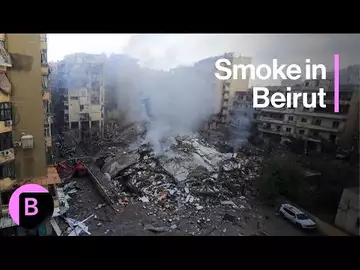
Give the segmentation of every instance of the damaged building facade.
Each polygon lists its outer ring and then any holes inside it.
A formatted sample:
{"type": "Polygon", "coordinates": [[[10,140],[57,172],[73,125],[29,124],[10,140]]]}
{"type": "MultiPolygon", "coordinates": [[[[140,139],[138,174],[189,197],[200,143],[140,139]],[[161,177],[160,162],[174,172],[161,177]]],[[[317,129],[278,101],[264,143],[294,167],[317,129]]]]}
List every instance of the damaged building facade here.
{"type": "Polygon", "coordinates": [[[56,125],[58,130],[61,131],[72,129],[78,130],[78,138],[81,140],[89,140],[94,137],[102,137],[104,129],[104,94],[105,96],[103,77],[103,66],[106,59],[106,55],[96,55],[79,53],[66,56],[63,60],[56,63],[56,70],[51,78],[54,82],[56,99],[58,103],[56,110],[56,125]]]}
{"type": "Polygon", "coordinates": [[[60,178],[56,170],[52,165],[51,102],[51,96],[48,79],[49,71],[47,60],[47,40],[45,34],[0,34],[0,95],[1,109],[0,132],[1,136],[0,181],[0,235],[52,235],[52,227],[50,222],[44,224],[37,230],[25,230],[17,226],[10,217],[8,208],[11,195],[19,186],[31,183],[41,185],[50,191],[53,197],[55,206],[54,217],[61,213],[61,189],[57,188],[60,183],[60,178]]]}
{"type": "MultiPolygon", "coordinates": [[[[338,146],[344,149],[349,149],[352,145],[354,137],[355,137],[359,119],[359,85],[348,84],[340,85],[340,109],[339,113],[334,113],[333,105],[334,103],[334,88],[332,80],[305,80],[303,84],[299,84],[291,87],[293,92],[306,93],[318,92],[319,87],[323,87],[326,93],[325,102],[327,108],[304,108],[301,102],[299,108],[277,108],[270,106],[258,110],[255,119],[260,137],[264,139],[271,139],[283,143],[289,142],[295,138],[301,139],[304,143],[304,149],[307,151],[322,151],[329,147],[333,147],[338,146]]],[[[286,93],[286,86],[269,86],[270,95],[279,92],[286,93]]]]}
{"type": "Polygon", "coordinates": [[[229,122],[228,127],[230,136],[232,143],[236,148],[240,147],[244,143],[246,143],[250,135],[253,123],[257,116],[257,111],[253,108],[252,99],[252,92],[249,88],[247,91],[239,91],[235,92],[235,93],[231,109],[229,111],[229,122]]]}
{"type": "MultiPolygon", "coordinates": [[[[239,76],[239,79],[236,80],[231,77],[230,79],[221,81],[217,79],[216,90],[220,95],[219,102],[217,105],[217,114],[213,115],[211,120],[208,126],[209,129],[217,129],[226,126],[228,126],[231,121],[230,113],[232,109],[236,95],[236,92],[248,91],[249,85],[249,78],[243,79],[239,76]]],[[[242,64],[246,65],[251,64],[252,59],[250,57],[238,56],[233,53],[227,53],[214,60],[214,64],[217,59],[221,58],[225,58],[231,61],[231,65],[238,65],[242,64]]]]}

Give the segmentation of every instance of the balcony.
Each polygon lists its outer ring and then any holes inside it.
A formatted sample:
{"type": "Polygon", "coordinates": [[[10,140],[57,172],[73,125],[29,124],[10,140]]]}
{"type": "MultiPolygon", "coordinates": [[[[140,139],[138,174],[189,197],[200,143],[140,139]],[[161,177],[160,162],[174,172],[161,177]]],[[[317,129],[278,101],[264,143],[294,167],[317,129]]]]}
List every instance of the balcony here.
{"type": "Polygon", "coordinates": [[[41,50],[47,50],[47,39],[45,38],[46,39],[42,39],[40,43],[40,46],[41,50]]]}
{"type": "Polygon", "coordinates": [[[41,72],[43,76],[49,75],[49,68],[46,66],[42,66],[41,68],[41,72]]]}
{"type": "Polygon", "coordinates": [[[52,124],[52,119],[51,115],[48,115],[44,117],[44,125],[48,126],[52,124]]]}
{"type": "Polygon", "coordinates": [[[278,129],[270,127],[263,126],[259,126],[257,130],[262,132],[276,134],[281,136],[294,137],[294,134],[290,131],[284,131],[282,128],[278,129]]]}
{"type": "Polygon", "coordinates": [[[309,116],[321,118],[339,119],[346,119],[347,117],[347,115],[345,114],[337,114],[332,112],[326,113],[317,112],[295,111],[294,114],[297,115],[309,116]]]}
{"type": "Polygon", "coordinates": [[[296,126],[308,129],[316,130],[320,131],[329,132],[337,133],[342,131],[342,129],[338,127],[337,128],[329,127],[325,127],[320,125],[316,125],[313,123],[305,123],[297,122],[296,126]]]}
{"type": "Polygon", "coordinates": [[[264,122],[274,123],[277,124],[285,124],[284,120],[282,119],[278,119],[270,117],[260,116],[258,120],[264,122]]]}
{"type": "Polygon", "coordinates": [[[49,91],[44,91],[43,96],[43,100],[50,101],[51,101],[51,95],[49,91]]]}
{"type": "Polygon", "coordinates": [[[282,108],[277,108],[269,106],[268,107],[260,109],[261,111],[268,112],[281,113],[290,112],[290,113],[295,110],[293,109],[288,109],[284,107],[282,108]]]}
{"type": "Polygon", "coordinates": [[[45,137],[45,141],[46,147],[52,147],[52,138],[50,136],[46,136],[48,137],[45,137]]]}

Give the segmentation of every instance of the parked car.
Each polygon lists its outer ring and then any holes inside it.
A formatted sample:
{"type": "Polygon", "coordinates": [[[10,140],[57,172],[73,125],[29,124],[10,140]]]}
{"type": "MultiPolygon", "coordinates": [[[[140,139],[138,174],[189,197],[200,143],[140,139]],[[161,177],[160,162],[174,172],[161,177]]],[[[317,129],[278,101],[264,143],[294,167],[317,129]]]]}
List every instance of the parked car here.
{"type": "Polygon", "coordinates": [[[315,229],[316,227],[316,223],[305,213],[299,209],[289,204],[282,204],[279,210],[280,214],[282,214],[284,218],[288,219],[290,221],[295,224],[299,227],[303,229],[315,229]]]}

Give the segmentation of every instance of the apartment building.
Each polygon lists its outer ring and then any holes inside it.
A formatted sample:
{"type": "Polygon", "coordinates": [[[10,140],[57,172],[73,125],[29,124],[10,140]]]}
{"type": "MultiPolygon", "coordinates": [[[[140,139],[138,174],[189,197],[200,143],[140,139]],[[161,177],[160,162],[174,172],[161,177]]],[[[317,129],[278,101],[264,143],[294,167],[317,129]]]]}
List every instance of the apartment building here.
{"type": "Polygon", "coordinates": [[[252,99],[252,92],[249,88],[247,91],[237,91],[235,94],[232,107],[229,111],[229,128],[231,132],[235,135],[246,138],[249,134],[250,129],[253,122],[257,115],[256,113],[257,111],[253,108],[252,99]]]}
{"type": "Polygon", "coordinates": [[[48,79],[49,71],[47,60],[47,42],[46,35],[40,34],[0,34],[0,106],[1,110],[0,129],[1,141],[0,148],[0,231],[1,235],[48,235],[52,233],[51,223],[46,223],[37,230],[25,230],[17,226],[12,220],[8,212],[8,205],[12,192],[21,185],[30,183],[42,185],[53,195],[55,207],[54,216],[59,215],[63,195],[58,188],[60,178],[56,170],[52,165],[51,116],[51,96],[48,79]]]}
{"type": "MultiPolygon", "coordinates": [[[[327,108],[304,108],[301,99],[297,108],[276,108],[269,106],[266,108],[260,109],[256,117],[256,121],[258,125],[258,130],[262,139],[270,138],[279,142],[289,142],[294,138],[302,139],[306,151],[320,151],[333,150],[338,146],[345,149],[351,146],[351,139],[354,135],[354,131],[359,122],[359,85],[354,85],[350,84],[344,85],[340,85],[340,109],[339,113],[334,113],[334,88],[332,80],[307,80],[301,85],[296,85],[292,87],[292,92],[311,93],[318,92],[320,87],[323,87],[326,93],[325,101],[327,108]]],[[[279,92],[286,94],[286,86],[274,86],[269,88],[270,95],[279,92]]]]}
{"type": "MultiPolygon", "coordinates": [[[[221,127],[228,126],[230,119],[229,113],[232,109],[236,95],[236,92],[248,91],[249,85],[249,78],[241,79],[240,69],[238,79],[233,79],[233,77],[227,80],[222,81],[216,79],[216,91],[220,97],[218,100],[217,108],[217,112],[212,118],[209,124],[209,129],[216,129],[221,127]]],[[[223,55],[216,58],[224,58],[229,59],[232,65],[244,64],[245,65],[250,64],[252,60],[250,57],[238,56],[233,53],[227,53],[223,55]]]]}
{"type": "Polygon", "coordinates": [[[104,55],[95,55],[79,53],[65,56],[64,60],[57,62],[55,71],[52,77],[54,83],[57,105],[55,109],[56,115],[56,122],[57,130],[62,131],[70,129],[77,129],[79,132],[77,137],[81,140],[91,140],[94,136],[103,136],[104,126],[104,95],[103,68],[106,58],[104,55]]]}

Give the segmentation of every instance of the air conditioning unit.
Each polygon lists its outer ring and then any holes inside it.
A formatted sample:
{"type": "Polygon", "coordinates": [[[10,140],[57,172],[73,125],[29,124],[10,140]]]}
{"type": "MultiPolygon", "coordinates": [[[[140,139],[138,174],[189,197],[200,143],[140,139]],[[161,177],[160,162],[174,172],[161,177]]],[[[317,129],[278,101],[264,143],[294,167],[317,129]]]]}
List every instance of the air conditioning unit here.
{"type": "Polygon", "coordinates": [[[34,139],[32,135],[23,135],[21,138],[21,145],[23,149],[30,149],[34,147],[34,139]]]}

